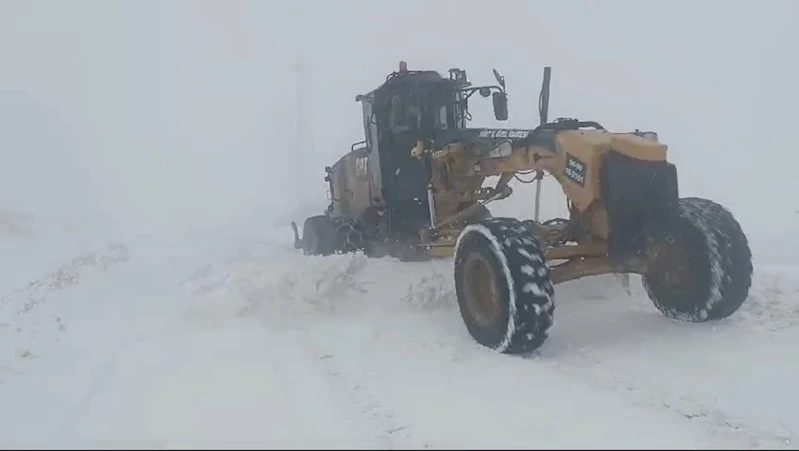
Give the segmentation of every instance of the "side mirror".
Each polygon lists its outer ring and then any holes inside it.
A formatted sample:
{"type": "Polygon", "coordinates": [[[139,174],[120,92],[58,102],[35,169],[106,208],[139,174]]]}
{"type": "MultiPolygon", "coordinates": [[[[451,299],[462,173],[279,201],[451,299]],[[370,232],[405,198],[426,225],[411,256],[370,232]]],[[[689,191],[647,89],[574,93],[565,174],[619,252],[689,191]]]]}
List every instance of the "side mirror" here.
{"type": "Polygon", "coordinates": [[[508,110],[507,97],[506,93],[502,92],[496,92],[492,94],[492,98],[495,118],[499,121],[504,121],[508,119],[508,110]]]}

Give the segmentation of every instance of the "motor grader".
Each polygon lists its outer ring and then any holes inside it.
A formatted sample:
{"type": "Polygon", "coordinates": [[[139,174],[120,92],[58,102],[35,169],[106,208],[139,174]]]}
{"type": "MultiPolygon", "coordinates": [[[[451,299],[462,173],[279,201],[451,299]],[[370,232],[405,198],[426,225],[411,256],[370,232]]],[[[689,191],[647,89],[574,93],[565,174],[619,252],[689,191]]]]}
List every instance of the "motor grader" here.
{"type": "Polygon", "coordinates": [[[539,106],[540,124],[532,129],[469,128],[469,102],[475,92],[492,100],[495,118],[500,122],[509,119],[505,79],[494,69],[497,85],[472,86],[463,70],[451,69],[446,78],[434,71],[411,71],[403,61],[379,88],[355,98],[362,103],[365,138],[332,166],[325,168],[331,202],[325,213],[305,219],[302,236],[293,222],[295,246],[309,256],[362,251],[371,257],[392,256],[404,260],[454,257],[454,284],[461,315],[469,333],[478,343],[506,354],[529,353],[543,344],[552,325],[555,306],[553,285],[587,276],[612,273],[640,275],[649,298],[665,316],[681,321],[700,322],[722,319],[734,313],[746,299],[751,282],[751,252],[741,226],[727,209],[709,200],[693,197],[679,198],[676,167],[667,161],[667,148],[654,132],[610,132],[596,122],[564,118],[547,121],[551,68],[545,67],[539,106]],[[510,181],[526,176],[537,183],[534,220],[492,217],[486,205],[512,195],[510,181]],[[569,217],[539,221],[540,179],[547,173],[562,185],[569,217]],[[489,178],[497,178],[494,186],[485,186],[489,178]]]}

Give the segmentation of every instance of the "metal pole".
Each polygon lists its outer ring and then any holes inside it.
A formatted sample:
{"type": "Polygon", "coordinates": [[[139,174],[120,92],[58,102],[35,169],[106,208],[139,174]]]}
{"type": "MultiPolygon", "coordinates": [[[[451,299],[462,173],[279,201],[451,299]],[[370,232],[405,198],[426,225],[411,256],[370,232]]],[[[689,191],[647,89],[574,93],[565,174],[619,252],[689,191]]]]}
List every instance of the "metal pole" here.
{"type": "Polygon", "coordinates": [[[296,93],[296,119],[295,128],[297,133],[295,147],[293,151],[295,158],[295,199],[298,206],[301,200],[300,195],[301,155],[301,150],[303,146],[303,140],[302,129],[304,108],[303,101],[303,91],[304,87],[303,78],[303,68],[302,63],[298,61],[294,66],[296,93]]]}
{"type": "MultiPolygon", "coordinates": [[[[542,87],[539,107],[540,121],[539,125],[547,124],[548,118],[549,99],[551,72],[551,67],[545,67],[544,71],[542,87]]],[[[538,223],[540,215],[540,199],[542,184],[543,172],[539,169],[536,174],[536,188],[534,210],[534,220],[538,223]]]]}

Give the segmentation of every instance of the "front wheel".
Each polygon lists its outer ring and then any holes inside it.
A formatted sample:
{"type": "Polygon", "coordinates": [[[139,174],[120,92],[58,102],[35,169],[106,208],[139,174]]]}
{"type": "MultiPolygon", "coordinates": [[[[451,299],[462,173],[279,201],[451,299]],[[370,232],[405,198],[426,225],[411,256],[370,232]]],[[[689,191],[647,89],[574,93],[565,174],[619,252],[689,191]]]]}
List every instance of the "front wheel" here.
{"type": "Polygon", "coordinates": [[[482,345],[506,354],[519,354],[531,352],[542,345],[547,337],[547,331],[553,325],[554,303],[554,291],[548,268],[538,241],[523,223],[514,219],[502,218],[488,218],[467,226],[461,233],[456,244],[455,261],[455,288],[461,314],[468,331],[475,340],[482,345]]]}
{"type": "Polygon", "coordinates": [[[643,276],[643,284],[649,297],[657,308],[667,317],[688,322],[702,322],[727,318],[739,309],[747,297],[751,283],[752,270],[751,253],[746,237],[739,224],[730,212],[720,205],[709,200],[698,198],[684,198],[679,200],[677,215],[661,239],[649,239],[647,250],[648,270],[643,276]]]}

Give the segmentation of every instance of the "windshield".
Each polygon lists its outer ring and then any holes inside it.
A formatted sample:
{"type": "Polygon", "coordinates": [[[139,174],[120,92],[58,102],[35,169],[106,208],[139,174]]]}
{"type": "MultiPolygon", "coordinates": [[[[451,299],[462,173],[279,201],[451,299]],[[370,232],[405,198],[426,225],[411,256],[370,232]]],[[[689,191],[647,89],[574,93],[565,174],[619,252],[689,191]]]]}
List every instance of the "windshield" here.
{"type": "Polygon", "coordinates": [[[397,133],[411,130],[424,132],[436,130],[456,128],[454,101],[454,92],[448,89],[444,89],[440,86],[434,86],[433,89],[421,89],[417,91],[407,91],[394,94],[391,99],[390,123],[393,132],[397,133]]]}
{"type": "Polygon", "coordinates": [[[447,129],[456,128],[454,103],[455,97],[454,92],[448,89],[438,89],[429,92],[429,111],[431,112],[432,126],[435,129],[447,129]]]}

